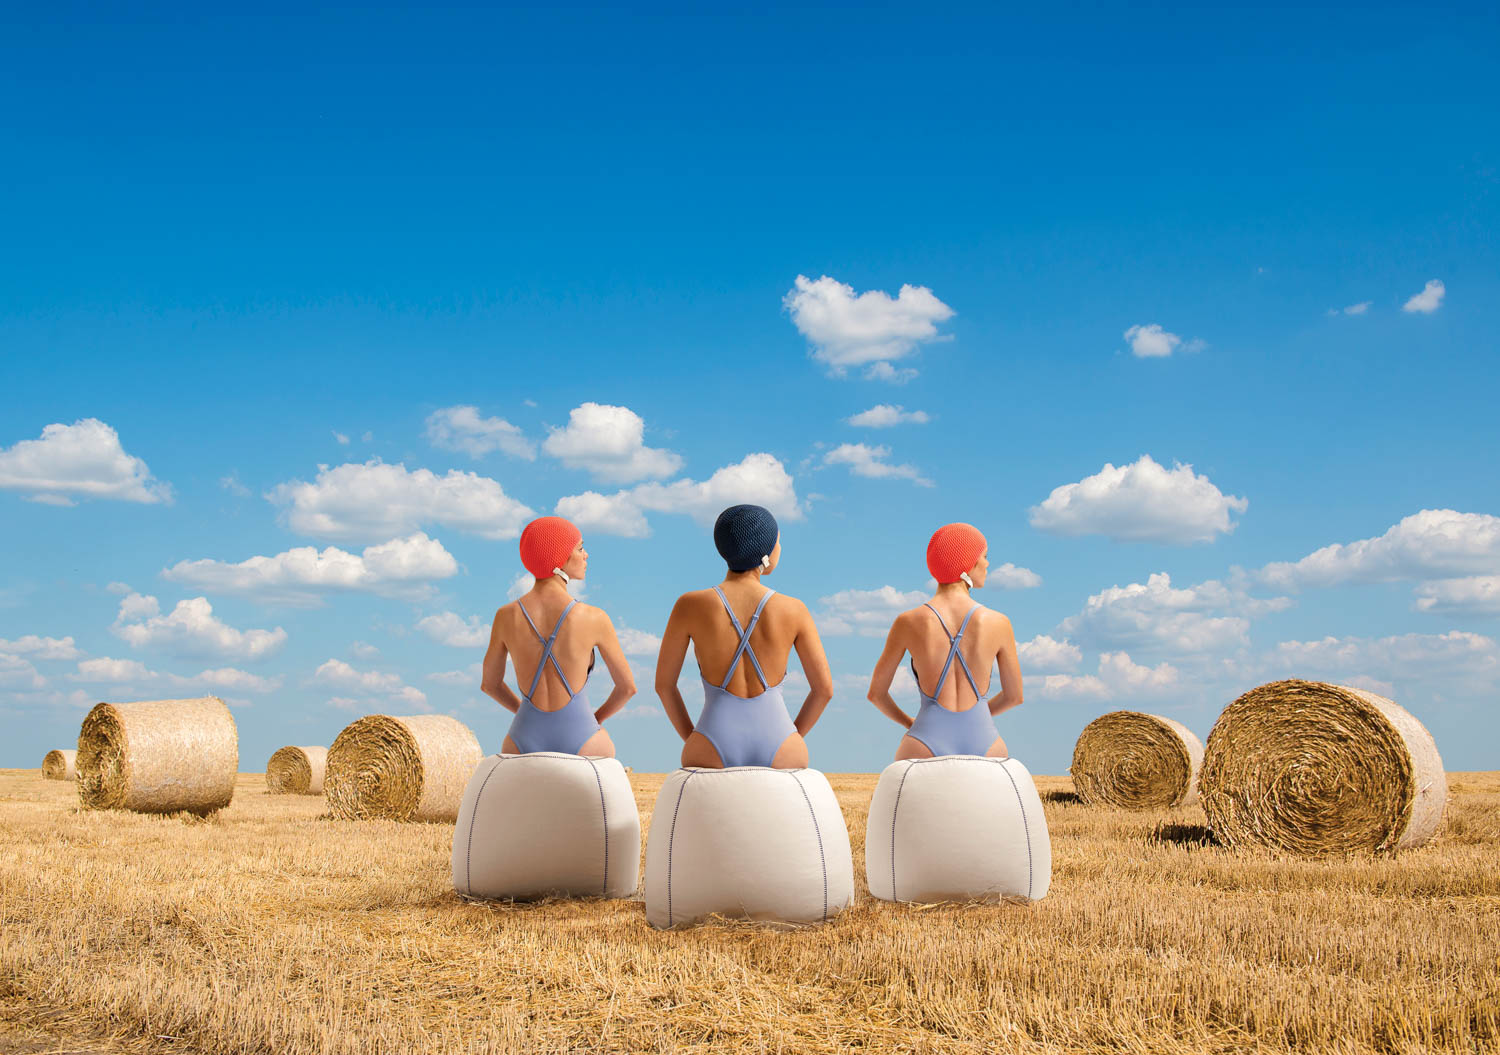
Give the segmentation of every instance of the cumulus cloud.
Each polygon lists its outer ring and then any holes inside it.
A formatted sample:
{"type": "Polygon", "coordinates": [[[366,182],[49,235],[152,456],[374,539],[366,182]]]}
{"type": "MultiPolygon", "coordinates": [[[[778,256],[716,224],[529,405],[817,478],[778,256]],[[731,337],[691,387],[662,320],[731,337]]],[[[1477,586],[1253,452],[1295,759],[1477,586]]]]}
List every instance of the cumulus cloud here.
{"type": "Polygon", "coordinates": [[[29,690],[34,691],[46,689],[49,683],[46,678],[42,676],[31,662],[19,655],[0,652],[0,686],[15,690],[29,690]]]}
{"type": "Polygon", "coordinates": [[[991,566],[987,571],[986,586],[990,588],[1011,589],[1026,589],[1039,587],[1042,583],[1042,577],[1028,568],[1017,566],[1010,561],[997,566],[991,566]]]}
{"type": "Polygon", "coordinates": [[[0,654],[15,655],[28,655],[35,659],[50,660],[70,660],[78,658],[80,652],[76,647],[72,636],[61,638],[46,637],[35,635],[25,635],[14,640],[0,639],[0,654]]]}
{"type": "Polygon", "coordinates": [[[425,468],[409,472],[403,464],[387,464],[376,458],[362,464],[348,463],[332,468],[321,464],[315,482],[295,480],[277,485],[266,495],[273,503],[285,507],[281,515],[289,528],[306,535],[349,540],[384,538],[411,533],[423,525],[441,525],[491,540],[513,539],[535,514],[528,506],[506,495],[498,481],[469,472],[453,470],[440,477],[425,468]]]}
{"type": "Polygon", "coordinates": [[[617,630],[617,636],[622,649],[627,655],[654,656],[658,654],[663,640],[658,635],[621,625],[617,630]]]}
{"type": "Polygon", "coordinates": [[[702,523],[711,523],[723,508],[738,503],[762,504],[780,519],[797,520],[803,519],[792,479],[779,460],[768,453],[751,453],[738,463],[717,469],[706,481],[682,479],[666,483],[649,482],[606,496],[591,492],[559,499],[555,512],[571,519],[583,530],[642,538],[650,533],[643,512],[652,511],[688,515],[702,523]]]}
{"type": "Polygon", "coordinates": [[[1290,598],[1252,598],[1241,589],[1212,580],[1184,588],[1173,588],[1168,573],[1155,573],[1144,583],[1112,586],[1088,598],[1082,612],[1063,620],[1058,629],[1091,648],[1155,650],[1194,654],[1211,653],[1249,645],[1250,618],[1290,607],[1290,598]]]}
{"type": "Polygon", "coordinates": [[[544,451],[570,468],[586,470],[598,479],[612,483],[628,483],[647,478],[669,477],[681,467],[682,459],[672,451],[644,446],[644,420],[627,407],[587,402],[571,410],[567,427],[551,429],[542,446],[544,451]]]}
{"type": "Polygon", "coordinates": [[[398,675],[388,672],[360,671],[341,660],[331,658],[317,668],[311,679],[314,683],[386,697],[428,711],[426,694],[414,687],[406,685],[398,675]]]}
{"type": "Polygon", "coordinates": [[[884,460],[891,454],[889,447],[844,443],[824,454],[823,465],[847,465],[853,474],[871,478],[904,478],[922,486],[933,487],[932,481],[922,476],[915,466],[908,464],[892,464],[884,460]]]}
{"type": "Polygon", "coordinates": [[[867,378],[892,381],[907,379],[891,363],[909,355],[921,344],[947,339],[938,335],[937,324],[951,318],[955,312],[925,287],[903,285],[895,298],[877,289],[856,295],[852,287],[825,275],[814,281],[798,274],[793,287],[783,298],[783,308],[789,312],[795,326],[813,346],[813,359],[826,364],[832,376],[844,376],[849,367],[868,366],[867,378]]]}
{"type": "Polygon", "coordinates": [[[262,658],[275,652],[286,642],[287,634],[283,628],[239,630],[223,622],[213,615],[212,606],[204,596],[179,601],[170,615],[161,616],[157,597],[132,593],[123,599],[111,632],[134,647],[161,647],[182,655],[207,655],[246,659],[262,658]]]}
{"type": "Polygon", "coordinates": [[[434,447],[465,453],[475,459],[497,450],[511,457],[529,461],[536,459],[537,445],[527,438],[520,428],[499,417],[482,417],[475,405],[457,405],[436,410],[426,418],[426,438],[434,447]]]}
{"type": "Polygon", "coordinates": [[[1185,342],[1180,336],[1164,330],[1159,324],[1152,323],[1142,325],[1138,324],[1132,326],[1124,332],[1124,338],[1130,345],[1132,354],[1139,358],[1169,357],[1179,348],[1185,352],[1197,352],[1206,347],[1206,343],[1196,338],[1185,342]]]}
{"type": "Polygon", "coordinates": [[[298,547],[273,556],[254,556],[236,564],[208,559],[181,562],[163,571],[164,578],[214,592],[246,594],[290,604],[313,605],[321,603],[321,594],[331,591],[355,591],[418,599],[431,593],[430,580],[450,577],[457,573],[457,563],[438,541],[420,533],[365,548],[359,555],[334,548],[298,547]]]}
{"type": "Polygon", "coordinates": [[[1365,314],[1372,305],[1372,301],[1365,301],[1346,306],[1342,310],[1342,314],[1352,316],[1365,314]]]}
{"type": "Polygon", "coordinates": [[[1212,541],[1217,534],[1232,532],[1231,512],[1243,513],[1248,507],[1248,499],[1224,494],[1207,477],[1196,474],[1191,466],[1178,463],[1169,471],[1144,453],[1136,463],[1119,467],[1107,463],[1099,473],[1054,489],[1046,500],[1030,509],[1030,523],[1041,531],[1070,536],[1101,534],[1116,540],[1183,544],[1212,541]]]}
{"type": "Polygon", "coordinates": [[[1052,674],[1030,681],[1040,695],[1062,699],[1099,700],[1120,700],[1153,695],[1172,689],[1178,682],[1179,670],[1166,662],[1153,667],[1135,664],[1126,652],[1104,652],[1099,657],[1097,674],[1087,675],[1052,674]]]}
{"type": "Polygon", "coordinates": [[[859,427],[878,428],[891,427],[902,424],[927,424],[931,419],[926,412],[919,410],[907,412],[901,405],[879,404],[846,419],[848,424],[859,427]]]}
{"type": "Polygon", "coordinates": [[[901,591],[890,585],[884,585],[872,590],[848,589],[820,598],[821,610],[817,619],[820,634],[831,636],[855,634],[862,636],[883,638],[889,630],[892,622],[899,613],[922,604],[927,600],[927,595],[920,590],[901,591]]]}
{"type": "Polygon", "coordinates": [[[1500,574],[1436,580],[1423,583],[1417,587],[1415,607],[1421,611],[1440,614],[1487,616],[1500,615],[1500,574]]]}
{"type": "Polygon", "coordinates": [[[275,691],[280,688],[283,679],[265,677],[230,667],[207,669],[195,675],[183,676],[151,670],[138,660],[99,657],[79,662],[77,672],[68,676],[75,682],[133,687],[139,690],[167,688],[174,690],[220,690],[243,691],[262,694],[275,691]]]}
{"type": "Polygon", "coordinates": [[[27,492],[28,499],[46,504],[68,506],[75,504],[70,495],[144,503],[172,502],[171,486],[154,479],[144,461],[125,452],[115,429],[96,418],[86,418],[69,425],[56,423],[45,426],[39,439],[21,441],[9,448],[0,448],[0,489],[27,492]]]}
{"type": "Polygon", "coordinates": [[[350,652],[358,658],[367,659],[374,658],[380,654],[380,650],[374,645],[361,641],[354,641],[350,647],[350,652]]]}
{"type": "Polygon", "coordinates": [[[475,616],[464,618],[453,612],[443,612],[439,614],[424,617],[417,622],[416,628],[433,640],[448,646],[473,648],[487,645],[490,637],[490,627],[475,616]]]}
{"type": "Polygon", "coordinates": [[[1029,641],[1019,643],[1017,647],[1018,656],[1023,672],[1050,672],[1075,670],[1082,662],[1082,652],[1078,646],[1066,640],[1059,641],[1047,635],[1038,635],[1029,641]]]}
{"type": "Polygon", "coordinates": [[[221,488],[238,497],[246,497],[250,495],[250,489],[240,482],[237,471],[220,478],[219,483],[221,488]]]}
{"type": "Polygon", "coordinates": [[[1441,306],[1446,291],[1443,281],[1436,279],[1431,279],[1425,285],[1423,290],[1409,298],[1403,305],[1403,312],[1429,314],[1435,312],[1441,306]]]}
{"type": "Polygon", "coordinates": [[[477,688],[482,681],[482,661],[476,661],[468,667],[458,670],[431,673],[425,676],[427,680],[437,682],[441,684],[477,688]]]}
{"type": "Polygon", "coordinates": [[[1433,508],[1407,516],[1378,537],[1326,546],[1297,561],[1267,564],[1260,572],[1261,580],[1279,588],[1290,588],[1451,577],[1500,571],[1500,517],[1433,508]]]}
{"type": "Polygon", "coordinates": [[[1375,639],[1328,636],[1316,641],[1287,641],[1279,643],[1266,661],[1267,669],[1280,676],[1316,676],[1339,681],[1360,677],[1375,679],[1387,684],[1414,683],[1459,683],[1477,687],[1493,688],[1500,671],[1500,648],[1493,639],[1479,634],[1456,630],[1441,634],[1410,633],[1375,639]]]}

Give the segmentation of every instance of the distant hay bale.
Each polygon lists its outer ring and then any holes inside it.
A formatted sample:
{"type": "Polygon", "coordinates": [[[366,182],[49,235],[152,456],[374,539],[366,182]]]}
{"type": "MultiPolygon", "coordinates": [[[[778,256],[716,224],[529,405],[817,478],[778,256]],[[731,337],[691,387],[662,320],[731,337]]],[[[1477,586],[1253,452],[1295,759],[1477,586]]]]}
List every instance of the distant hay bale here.
{"type": "Polygon", "coordinates": [[[44,779],[63,780],[75,780],[77,775],[76,766],[77,751],[72,749],[55,749],[48,752],[44,759],[42,767],[44,779]]]}
{"type": "Polygon", "coordinates": [[[1191,804],[1197,800],[1197,781],[1204,754],[1203,744],[1188,728],[1169,718],[1136,712],[1116,711],[1104,715],[1087,724],[1076,743],[1070,771],[1076,792],[1085,803],[1129,809],[1165,808],[1191,804]]]}
{"type": "Polygon", "coordinates": [[[332,814],[342,819],[387,819],[421,821],[455,821],[468,780],[484,755],[472,730],[457,720],[440,714],[399,717],[372,715],[355,720],[340,733],[327,753],[325,792],[332,814]]]}
{"type": "Polygon", "coordinates": [[[1358,851],[1390,851],[1421,846],[1439,830],[1447,798],[1446,777],[1433,738],[1417,719],[1394,702],[1360,689],[1302,680],[1285,680],[1263,685],[1242,695],[1225,709],[1210,732],[1201,778],[1203,805],[1216,838],[1229,846],[1261,845],[1309,857],[1358,851]]]}
{"type": "Polygon", "coordinates": [[[81,804],[88,809],[123,809],[152,813],[191,812],[203,816],[230,804],[238,765],[237,729],[232,714],[220,698],[210,696],[202,698],[97,704],[84,719],[79,737],[76,761],[81,804]]]}
{"type": "Polygon", "coordinates": [[[288,746],[278,749],[269,759],[266,769],[266,780],[268,792],[272,794],[288,794],[317,795],[323,792],[324,780],[328,749],[321,746],[288,746]]]}

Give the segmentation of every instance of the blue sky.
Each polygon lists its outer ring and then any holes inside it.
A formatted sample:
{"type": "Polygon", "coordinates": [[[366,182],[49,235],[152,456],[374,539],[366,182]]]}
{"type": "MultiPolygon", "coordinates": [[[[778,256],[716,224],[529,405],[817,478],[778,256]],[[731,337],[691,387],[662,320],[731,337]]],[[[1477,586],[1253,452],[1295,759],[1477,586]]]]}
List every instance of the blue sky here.
{"type": "Polygon", "coordinates": [[[640,694],[610,727],[625,761],[645,770],[672,766],[679,746],[650,689],[653,643],[677,594],[717,580],[707,519],[733,500],[763,500],[781,516],[786,558],[770,584],[806,600],[824,629],[839,692],[811,742],[814,764],[829,771],[879,769],[900,734],[862,699],[885,625],[926,583],[922,547],[939,523],[967,519],[988,534],[992,564],[1014,566],[979,597],[1016,624],[1028,702],[999,723],[1015,755],[1039,772],[1063,772],[1081,726],[1116,707],[1172,714],[1205,736],[1222,705],[1258,683],[1290,674],[1372,686],[1427,723],[1450,769],[1494,769],[1500,663],[1500,493],[1495,474],[1500,202],[1500,16],[1490,7],[1214,11],[791,8],[750,13],[320,9],[231,15],[162,5],[123,23],[63,7],[0,14],[4,215],[0,257],[0,677],[1,765],[35,766],[47,748],[69,745],[92,702],[218,692],[235,707],[245,770],[285,743],[326,743],[359,713],[454,712],[496,750],[509,717],[477,691],[477,635],[520,573],[514,538],[527,512],[576,515],[593,555],[586,596],[630,630],[640,694]]]}

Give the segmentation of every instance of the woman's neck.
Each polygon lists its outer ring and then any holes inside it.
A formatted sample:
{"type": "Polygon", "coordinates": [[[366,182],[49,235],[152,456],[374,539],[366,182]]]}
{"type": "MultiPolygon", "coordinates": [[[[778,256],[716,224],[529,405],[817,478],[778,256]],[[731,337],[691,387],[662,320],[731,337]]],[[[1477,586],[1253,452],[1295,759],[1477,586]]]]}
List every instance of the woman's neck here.
{"type": "Polygon", "coordinates": [[[967,599],[971,593],[965,583],[961,582],[939,584],[934,595],[934,600],[955,598],[955,597],[967,599]]]}
{"type": "Polygon", "coordinates": [[[557,599],[564,597],[571,597],[565,584],[555,574],[543,579],[538,579],[533,589],[533,593],[539,596],[557,599]]]}
{"type": "Polygon", "coordinates": [[[754,568],[747,571],[727,571],[724,581],[725,584],[747,582],[760,583],[762,575],[762,568],[754,568]]]}

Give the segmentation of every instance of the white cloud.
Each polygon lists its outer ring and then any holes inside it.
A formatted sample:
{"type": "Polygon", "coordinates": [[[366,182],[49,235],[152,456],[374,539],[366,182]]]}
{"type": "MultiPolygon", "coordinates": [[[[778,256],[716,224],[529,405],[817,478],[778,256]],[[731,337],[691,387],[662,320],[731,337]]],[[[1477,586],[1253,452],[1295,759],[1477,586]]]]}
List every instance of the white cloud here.
{"type": "Polygon", "coordinates": [[[239,480],[237,471],[220,478],[219,483],[221,488],[238,497],[246,497],[252,492],[239,480]]]}
{"type": "Polygon", "coordinates": [[[867,380],[887,382],[893,384],[906,384],[918,375],[918,370],[909,367],[897,368],[890,363],[882,361],[872,364],[866,368],[863,376],[867,380]]]}
{"type": "Polygon", "coordinates": [[[117,581],[113,581],[107,584],[106,589],[108,592],[119,595],[124,595],[133,592],[132,588],[126,583],[117,581]]]}
{"type": "Polygon", "coordinates": [[[1437,279],[1432,279],[1425,284],[1424,289],[1407,300],[1403,305],[1403,312],[1429,314],[1436,311],[1440,306],[1445,296],[1445,287],[1443,282],[1437,279]]]}
{"type": "Polygon", "coordinates": [[[349,445],[350,439],[348,435],[332,430],[332,434],[338,443],[345,446],[349,445]]]}
{"type": "Polygon", "coordinates": [[[1051,674],[1031,681],[1040,695],[1068,699],[1097,700],[1116,700],[1155,695],[1171,689],[1178,683],[1179,671],[1168,663],[1148,667],[1134,663],[1126,652],[1106,652],[1099,655],[1098,674],[1090,675],[1051,674]]]}
{"type": "Polygon", "coordinates": [[[908,412],[900,405],[878,404],[845,420],[848,424],[859,427],[884,428],[904,424],[925,424],[930,422],[930,417],[925,411],[917,410],[908,412]]]}
{"type": "Polygon", "coordinates": [[[536,458],[537,451],[536,444],[527,438],[520,428],[499,417],[481,417],[475,405],[457,405],[436,410],[426,418],[426,439],[436,447],[466,453],[475,459],[498,449],[510,457],[530,461],[536,458]]]}
{"type": "Polygon", "coordinates": [[[901,591],[890,585],[884,585],[872,590],[848,589],[820,598],[821,610],[816,621],[820,633],[828,636],[855,635],[884,638],[898,613],[922,604],[927,600],[927,595],[920,590],[901,591]]]}
{"type": "Polygon", "coordinates": [[[170,615],[161,616],[156,598],[133,593],[123,599],[111,632],[134,647],[163,647],[181,655],[209,655],[248,659],[260,658],[275,653],[285,642],[288,636],[283,628],[239,630],[226,624],[213,615],[212,606],[204,596],[179,601],[170,615]]]}
{"type": "Polygon", "coordinates": [[[440,477],[425,468],[409,472],[403,464],[386,464],[377,458],[362,464],[348,463],[332,468],[321,464],[315,483],[296,480],[277,485],[266,496],[274,503],[287,507],[281,515],[293,531],[313,536],[352,540],[383,538],[412,533],[422,525],[441,525],[491,540],[516,539],[524,523],[535,516],[533,509],[508,496],[496,480],[455,469],[440,477]]]}
{"type": "Polygon", "coordinates": [[[29,655],[36,659],[49,660],[70,660],[78,658],[81,652],[76,648],[72,635],[63,638],[43,637],[36,635],[25,635],[14,640],[0,639],[0,654],[19,655],[29,655]]]}
{"type": "MultiPolygon", "coordinates": [[[[1011,589],[1025,589],[1039,587],[1042,583],[1042,576],[1027,568],[1017,566],[1010,562],[1006,562],[998,566],[991,566],[986,573],[986,586],[990,588],[1011,589]]],[[[935,579],[932,588],[936,588],[935,579]]]]}
{"type": "Polygon", "coordinates": [[[12,689],[37,691],[47,688],[49,682],[36,669],[30,661],[17,655],[0,652],[0,685],[12,689]]]}
{"type": "Polygon", "coordinates": [[[1458,630],[1436,635],[1411,633],[1377,639],[1329,636],[1316,641],[1282,641],[1267,659],[1268,668],[1283,676],[1314,676],[1337,679],[1346,684],[1348,678],[1369,677],[1391,684],[1464,682],[1477,687],[1492,687],[1500,671],[1500,649],[1491,637],[1458,630]]]}
{"type": "Polygon", "coordinates": [[[1179,654],[1211,653],[1249,645],[1249,618],[1290,607],[1290,598],[1251,599],[1243,590],[1212,580],[1185,588],[1173,588],[1167,573],[1150,574],[1147,583],[1111,587],[1089,597],[1082,612],[1063,620],[1058,629],[1090,648],[1152,650],[1164,650],[1179,654]]]}
{"type": "Polygon", "coordinates": [[[255,556],[236,564],[207,559],[183,561],[163,571],[164,578],[210,591],[249,594],[293,604],[310,605],[319,604],[322,591],[358,591],[390,596],[418,598],[431,592],[430,580],[450,577],[457,573],[457,563],[440,542],[420,533],[366,548],[358,555],[335,548],[298,547],[273,556],[255,556]]]}
{"type": "Polygon", "coordinates": [[[1058,641],[1047,635],[1038,635],[1029,641],[1018,644],[1017,649],[1023,672],[1048,672],[1075,670],[1083,659],[1080,647],[1066,640],[1058,641]]]}
{"type": "Polygon", "coordinates": [[[30,492],[28,499],[46,504],[69,506],[74,504],[69,495],[145,503],[172,502],[171,486],[155,480],[143,460],[125,452],[114,428],[96,418],[86,418],[69,425],[56,423],[45,426],[39,439],[21,441],[9,448],[0,448],[0,489],[30,492]]]}
{"type": "Polygon", "coordinates": [[[1372,301],[1366,301],[1346,306],[1342,310],[1343,314],[1352,316],[1365,314],[1372,305],[1372,301]]]}
{"type": "Polygon", "coordinates": [[[482,661],[476,661],[468,667],[458,670],[431,673],[427,675],[425,679],[443,684],[475,688],[480,684],[482,677],[482,661]]]}
{"type": "Polygon", "coordinates": [[[1259,574],[1263,581],[1280,588],[1335,585],[1351,582],[1369,583],[1490,573],[1500,570],[1500,517],[1437,508],[1409,515],[1378,537],[1326,546],[1295,562],[1278,562],[1266,565],[1259,574]]]}
{"type": "Polygon", "coordinates": [[[471,648],[487,645],[490,637],[490,627],[480,621],[479,617],[471,616],[466,619],[453,612],[445,612],[424,617],[417,622],[416,628],[433,640],[449,646],[471,648]]]}
{"type": "Polygon", "coordinates": [[[853,474],[871,478],[901,478],[908,479],[921,486],[933,487],[932,481],[922,476],[917,468],[909,464],[892,464],[884,460],[890,453],[889,447],[844,443],[824,454],[823,465],[847,465],[853,474]]]}
{"type": "Polygon", "coordinates": [[[193,676],[183,676],[151,670],[138,660],[100,657],[79,662],[77,672],[68,676],[72,681],[117,686],[133,686],[143,689],[166,687],[175,690],[199,690],[228,689],[258,693],[275,692],[281,685],[281,678],[267,678],[234,668],[207,669],[193,676]]]}
{"type": "Polygon", "coordinates": [[[1419,610],[1436,614],[1476,615],[1482,616],[1500,615],[1500,574],[1436,580],[1423,583],[1417,587],[1415,607],[1419,610]]]}
{"type": "Polygon", "coordinates": [[[590,492],[560,499],[555,511],[573,519],[581,529],[638,538],[649,533],[642,511],[652,511],[688,515],[702,523],[711,523],[722,509],[738,503],[762,504],[781,520],[802,520],[793,480],[780,461],[769,453],[749,453],[740,463],[718,468],[706,482],[683,479],[666,484],[650,482],[606,496],[590,492]]]}
{"type": "Polygon", "coordinates": [[[681,467],[683,459],[669,450],[646,447],[643,442],[644,420],[628,407],[586,402],[570,411],[568,426],[551,429],[541,448],[548,454],[560,460],[569,468],[586,470],[600,480],[617,483],[628,483],[647,478],[669,477],[681,467]]]}
{"type": "Polygon", "coordinates": [[[365,659],[374,658],[380,654],[380,650],[374,645],[361,641],[354,641],[350,647],[350,652],[358,658],[365,659]]]}
{"type": "Polygon", "coordinates": [[[1178,463],[1169,471],[1144,453],[1137,462],[1117,468],[1108,462],[1098,474],[1055,488],[1046,500],[1029,511],[1032,526],[1049,533],[1072,536],[1097,533],[1118,540],[1183,544],[1213,540],[1216,534],[1233,531],[1230,512],[1242,513],[1249,507],[1247,498],[1225,495],[1206,477],[1194,473],[1191,466],[1178,463]]]}
{"type": "Polygon", "coordinates": [[[663,640],[658,635],[621,625],[616,632],[623,652],[628,655],[647,656],[654,656],[658,654],[663,640]]]}
{"type": "Polygon", "coordinates": [[[1164,330],[1159,324],[1152,323],[1143,325],[1134,325],[1125,331],[1123,337],[1130,343],[1132,354],[1139,358],[1168,357],[1180,347],[1182,351],[1191,353],[1200,351],[1207,347],[1206,342],[1196,338],[1185,342],[1180,336],[1164,330]]]}
{"type": "Polygon", "coordinates": [[[827,365],[832,376],[843,376],[849,367],[870,366],[867,376],[882,380],[906,380],[890,363],[911,354],[921,344],[946,339],[939,336],[936,327],[955,313],[926,287],[903,285],[894,299],[879,289],[856,295],[852,287],[825,275],[814,281],[798,274],[793,287],[783,298],[783,308],[790,312],[794,325],[814,347],[813,358],[827,365]]]}
{"type": "Polygon", "coordinates": [[[406,685],[398,675],[389,672],[359,671],[341,660],[331,658],[318,667],[311,678],[314,683],[379,695],[426,710],[428,709],[426,694],[417,689],[406,685]]]}
{"type": "Polygon", "coordinates": [[[122,683],[126,682],[154,680],[162,677],[137,660],[100,657],[79,662],[76,674],[69,676],[74,680],[81,681],[122,683]]]}

